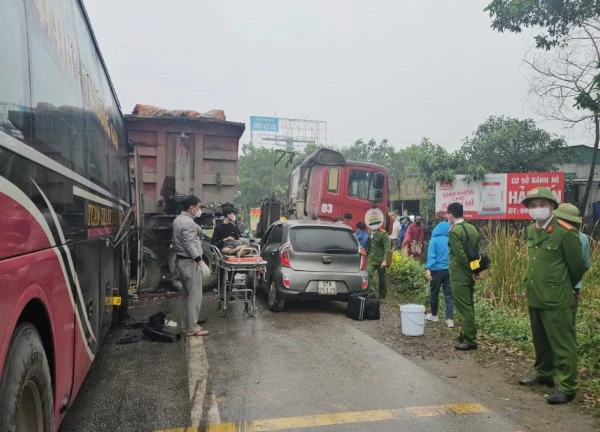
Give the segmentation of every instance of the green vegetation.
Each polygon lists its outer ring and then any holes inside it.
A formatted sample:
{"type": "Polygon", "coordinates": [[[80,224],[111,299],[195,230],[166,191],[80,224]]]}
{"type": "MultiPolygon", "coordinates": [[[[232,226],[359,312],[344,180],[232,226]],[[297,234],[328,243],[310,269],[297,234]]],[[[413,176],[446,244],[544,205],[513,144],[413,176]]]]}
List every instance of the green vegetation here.
{"type": "MultiPolygon", "coordinates": [[[[545,171],[555,169],[561,161],[562,151],[566,145],[563,139],[538,128],[532,120],[522,120],[514,118],[492,116],[479,126],[473,134],[465,139],[461,148],[454,152],[449,152],[443,147],[426,138],[404,149],[396,149],[384,139],[380,141],[359,139],[349,146],[339,149],[347,160],[361,161],[382,165],[388,169],[391,185],[396,185],[406,179],[416,180],[422,184],[430,199],[422,203],[422,213],[431,219],[433,215],[435,185],[438,180],[451,180],[458,174],[465,174],[472,179],[480,178],[485,173],[520,172],[545,171]]],[[[271,189],[277,199],[285,199],[288,187],[288,174],[309,154],[316,149],[316,145],[310,145],[296,154],[289,165],[286,156],[275,166],[281,154],[277,149],[245,144],[239,159],[238,192],[234,202],[240,207],[246,208],[256,205],[269,196],[271,189]]]]}
{"type": "MultiPolygon", "coordinates": [[[[478,328],[482,334],[489,336],[494,340],[509,343],[524,351],[533,358],[533,349],[523,281],[525,272],[526,252],[522,231],[504,226],[490,226],[482,230],[493,265],[484,278],[476,287],[476,316],[478,328]]],[[[577,328],[581,397],[589,406],[596,409],[600,408],[600,244],[592,243],[592,267],[584,277],[584,286],[581,296],[577,320],[577,328]]],[[[428,285],[425,279],[423,264],[398,254],[388,272],[389,288],[389,303],[396,304],[410,302],[428,305],[427,289],[428,285]]]]}

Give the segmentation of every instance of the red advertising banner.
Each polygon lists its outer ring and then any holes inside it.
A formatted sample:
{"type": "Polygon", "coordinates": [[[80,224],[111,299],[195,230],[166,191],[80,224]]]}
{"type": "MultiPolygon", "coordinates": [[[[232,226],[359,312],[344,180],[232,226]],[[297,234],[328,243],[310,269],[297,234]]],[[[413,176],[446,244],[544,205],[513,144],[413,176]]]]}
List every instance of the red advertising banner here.
{"type": "Polygon", "coordinates": [[[508,187],[507,212],[506,219],[530,219],[528,211],[521,203],[529,191],[536,187],[543,187],[551,189],[556,200],[562,204],[564,197],[564,172],[547,172],[545,173],[509,173],[507,176],[508,187]]]}
{"type": "Polygon", "coordinates": [[[546,172],[542,173],[523,173],[491,174],[485,175],[481,181],[468,183],[465,176],[458,176],[451,182],[438,182],[436,186],[436,212],[443,213],[452,202],[458,202],[463,205],[465,218],[478,220],[493,219],[501,219],[514,220],[530,218],[527,210],[521,203],[528,191],[536,187],[545,187],[551,189],[558,202],[562,202],[564,197],[564,172],[546,172]]]}

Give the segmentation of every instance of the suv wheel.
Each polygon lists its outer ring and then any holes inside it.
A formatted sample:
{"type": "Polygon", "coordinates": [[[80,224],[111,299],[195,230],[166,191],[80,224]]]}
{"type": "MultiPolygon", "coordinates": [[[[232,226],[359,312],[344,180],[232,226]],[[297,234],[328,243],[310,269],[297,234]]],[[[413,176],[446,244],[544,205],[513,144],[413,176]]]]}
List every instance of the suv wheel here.
{"type": "Polygon", "coordinates": [[[269,286],[268,299],[268,306],[271,311],[275,312],[279,312],[283,310],[284,306],[285,300],[280,298],[274,281],[271,281],[269,286]]]}

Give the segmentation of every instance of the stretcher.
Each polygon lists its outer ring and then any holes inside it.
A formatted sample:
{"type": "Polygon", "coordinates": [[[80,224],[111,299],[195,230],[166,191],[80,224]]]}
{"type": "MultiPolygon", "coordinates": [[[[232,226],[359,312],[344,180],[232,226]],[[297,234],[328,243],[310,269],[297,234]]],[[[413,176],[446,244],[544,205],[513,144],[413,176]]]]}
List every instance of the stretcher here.
{"type": "Polygon", "coordinates": [[[259,275],[265,273],[267,263],[260,255],[260,245],[253,245],[249,246],[244,246],[238,255],[225,255],[215,246],[211,247],[217,274],[217,281],[218,311],[220,317],[225,317],[227,314],[228,305],[234,303],[244,303],[246,312],[250,316],[254,316],[256,312],[256,292],[258,287],[259,275]]]}

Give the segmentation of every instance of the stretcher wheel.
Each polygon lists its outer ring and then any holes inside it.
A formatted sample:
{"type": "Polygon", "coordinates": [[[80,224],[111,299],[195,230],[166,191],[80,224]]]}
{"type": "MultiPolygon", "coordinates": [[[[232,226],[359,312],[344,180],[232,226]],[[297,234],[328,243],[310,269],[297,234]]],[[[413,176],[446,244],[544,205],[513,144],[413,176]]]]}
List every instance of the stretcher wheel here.
{"type": "Polygon", "coordinates": [[[249,306],[246,311],[249,316],[251,317],[255,316],[256,310],[257,309],[253,306],[249,306]]]}
{"type": "Polygon", "coordinates": [[[218,315],[222,318],[226,317],[227,313],[226,309],[222,308],[219,311],[218,315]]]}
{"type": "Polygon", "coordinates": [[[218,300],[217,305],[217,310],[220,311],[222,307],[222,301],[220,300],[218,300]]]}

